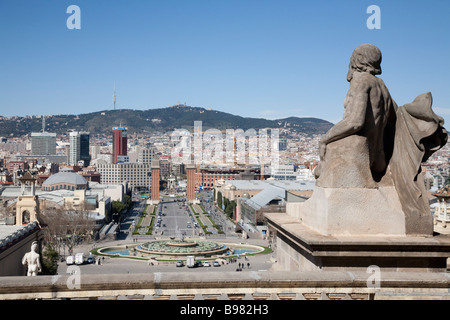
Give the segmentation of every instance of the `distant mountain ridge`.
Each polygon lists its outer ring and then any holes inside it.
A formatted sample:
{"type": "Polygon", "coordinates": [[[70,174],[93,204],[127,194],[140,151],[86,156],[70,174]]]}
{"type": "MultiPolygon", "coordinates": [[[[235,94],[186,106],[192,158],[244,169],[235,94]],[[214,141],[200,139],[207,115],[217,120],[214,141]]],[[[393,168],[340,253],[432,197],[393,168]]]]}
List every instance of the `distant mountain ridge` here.
{"type": "MultiPolygon", "coordinates": [[[[45,123],[47,132],[65,133],[70,130],[87,131],[93,134],[105,133],[110,134],[112,127],[119,126],[127,127],[129,133],[150,132],[166,132],[183,128],[193,131],[194,121],[202,121],[202,129],[215,128],[219,130],[232,129],[241,129],[246,130],[252,128],[257,130],[264,128],[287,128],[308,134],[322,134],[329,130],[334,124],[323,119],[290,117],[282,119],[272,120],[257,118],[243,117],[219,111],[182,105],[177,105],[171,107],[143,110],[122,109],[118,110],[107,110],[77,115],[55,115],[46,117],[45,123]]],[[[28,116],[24,117],[0,117],[0,136],[8,137],[25,135],[34,132],[42,131],[42,118],[38,116],[28,116]]]]}

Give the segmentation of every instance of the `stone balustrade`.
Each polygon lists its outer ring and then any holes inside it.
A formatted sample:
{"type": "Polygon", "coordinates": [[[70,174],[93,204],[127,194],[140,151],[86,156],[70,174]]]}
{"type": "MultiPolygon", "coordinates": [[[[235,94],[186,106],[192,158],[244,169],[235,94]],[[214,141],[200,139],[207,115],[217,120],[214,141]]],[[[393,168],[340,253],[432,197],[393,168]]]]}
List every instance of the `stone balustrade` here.
{"type": "Polygon", "coordinates": [[[39,227],[38,223],[35,221],[32,222],[26,225],[20,227],[16,230],[7,235],[3,238],[2,238],[0,234],[0,249],[4,249],[13,243],[18,241],[22,238],[36,231],[39,227]]]}
{"type": "Polygon", "coordinates": [[[419,299],[450,300],[450,273],[395,272],[384,272],[379,275],[379,279],[374,279],[372,275],[364,272],[342,271],[300,272],[265,271],[209,273],[176,272],[136,274],[115,274],[83,275],[80,268],[74,266],[74,274],[53,276],[19,277],[0,277],[0,300],[27,299],[87,299],[174,300],[313,300],[317,299],[328,300],[419,299]]]}

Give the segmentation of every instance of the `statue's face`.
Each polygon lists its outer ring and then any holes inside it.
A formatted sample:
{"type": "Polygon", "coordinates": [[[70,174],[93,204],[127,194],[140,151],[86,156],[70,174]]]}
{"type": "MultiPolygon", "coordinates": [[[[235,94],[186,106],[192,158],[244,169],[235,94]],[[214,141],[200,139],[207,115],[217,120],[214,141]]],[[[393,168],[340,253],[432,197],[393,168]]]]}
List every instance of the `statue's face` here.
{"type": "Polygon", "coordinates": [[[31,247],[31,250],[36,252],[37,250],[37,244],[35,243],[33,243],[31,247]]]}

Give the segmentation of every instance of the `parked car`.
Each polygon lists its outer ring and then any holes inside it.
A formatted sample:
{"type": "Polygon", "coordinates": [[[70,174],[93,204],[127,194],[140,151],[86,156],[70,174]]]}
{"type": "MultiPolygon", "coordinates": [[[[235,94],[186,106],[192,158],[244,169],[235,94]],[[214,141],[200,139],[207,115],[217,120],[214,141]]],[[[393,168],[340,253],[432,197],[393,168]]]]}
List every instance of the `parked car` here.
{"type": "Polygon", "coordinates": [[[220,267],[220,263],[216,261],[214,261],[213,264],[214,267],[220,267]]]}
{"type": "Polygon", "coordinates": [[[176,267],[183,267],[184,266],[183,261],[180,260],[176,262],[176,267]]]}
{"type": "Polygon", "coordinates": [[[95,258],[93,256],[89,256],[87,259],[87,263],[90,264],[94,263],[95,262],[95,258]]]}
{"type": "Polygon", "coordinates": [[[204,267],[210,267],[211,265],[209,261],[204,261],[203,264],[204,267]]]}

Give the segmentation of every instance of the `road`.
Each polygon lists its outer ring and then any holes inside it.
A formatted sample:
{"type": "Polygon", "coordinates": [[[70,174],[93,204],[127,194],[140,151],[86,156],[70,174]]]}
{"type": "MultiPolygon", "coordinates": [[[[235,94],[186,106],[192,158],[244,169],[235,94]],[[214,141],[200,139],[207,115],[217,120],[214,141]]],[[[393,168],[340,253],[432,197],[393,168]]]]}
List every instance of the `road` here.
{"type": "Polygon", "coordinates": [[[182,202],[170,199],[165,200],[159,204],[156,212],[157,214],[152,236],[137,236],[132,234],[134,227],[138,222],[141,215],[145,207],[145,199],[144,199],[133,204],[133,206],[121,220],[120,234],[117,239],[120,240],[131,240],[138,238],[146,238],[158,236],[178,237],[179,239],[181,236],[188,237],[197,236],[202,231],[200,227],[196,226],[196,221],[190,213],[189,207],[182,202]],[[161,219],[159,224],[157,223],[159,218],[161,219]]]}
{"type": "Polygon", "coordinates": [[[121,219],[120,226],[120,233],[118,236],[118,240],[131,239],[132,237],[133,226],[137,224],[139,218],[143,211],[145,207],[145,199],[143,199],[138,202],[133,202],[133,205],[128,211],[121,219]]]}
{"type": "Polygon", "coordinates": [[[162,212],[161,217],[161,227],[156,227],[154,234],[159,235],[175,237],[179,237],[183,236],[188,237],[194,236],[196,228],[194,226],[194,222],[189,214],[190,212],[187,205],[183,205],[183,202],[171,201],[165,201],[160,204],[157,212],[162,212]]]}

